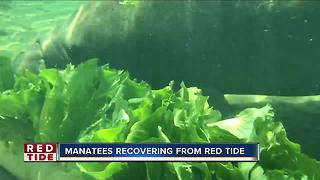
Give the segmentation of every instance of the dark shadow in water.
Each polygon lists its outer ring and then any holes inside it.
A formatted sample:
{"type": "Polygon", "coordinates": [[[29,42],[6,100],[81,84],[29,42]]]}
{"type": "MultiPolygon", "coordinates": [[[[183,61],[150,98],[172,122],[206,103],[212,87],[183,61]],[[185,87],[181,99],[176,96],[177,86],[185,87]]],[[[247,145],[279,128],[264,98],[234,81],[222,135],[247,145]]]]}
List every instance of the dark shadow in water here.
{"type": "Polygon", "coordinates": [[[0,178],[4,180],[18,180],[16,177],[2,167],[0,165],[0,178]]]}

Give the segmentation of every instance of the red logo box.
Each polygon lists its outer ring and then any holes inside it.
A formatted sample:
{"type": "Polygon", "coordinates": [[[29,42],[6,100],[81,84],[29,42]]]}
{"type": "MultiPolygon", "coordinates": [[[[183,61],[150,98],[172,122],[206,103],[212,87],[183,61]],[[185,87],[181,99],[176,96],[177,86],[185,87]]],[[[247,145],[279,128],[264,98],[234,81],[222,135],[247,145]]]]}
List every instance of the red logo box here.
{"type": "Polygon", "coordinates": [[[57,145],[55,144],[24,144],[24,161],[56,161],[57,158],[56,157],[57,145]]]}

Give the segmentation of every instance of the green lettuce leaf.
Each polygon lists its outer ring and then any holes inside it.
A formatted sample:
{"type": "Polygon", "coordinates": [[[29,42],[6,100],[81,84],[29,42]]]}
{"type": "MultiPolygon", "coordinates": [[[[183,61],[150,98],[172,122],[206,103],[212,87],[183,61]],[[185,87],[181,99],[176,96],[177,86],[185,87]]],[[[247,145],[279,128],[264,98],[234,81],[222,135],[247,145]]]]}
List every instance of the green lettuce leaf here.
{"type": "MultiPolygon", "coordinates": [[[[300,145],[293,142],[288,139],[284,128],[280,121],[275,120],[272,107],[268,105],[259,109],[253,108],[245,109],[232,119],[222,120],[220,112],[209,105],[207,101],[209,97],[202,95],[202,91],[195,87],[186,87],[182,82],[178,91],[173,90],[173,82],[161,89],[153,90],[146,82],[139,82],[131,79],[128,72],[111,69],[107,65],[99,66],[96,59],[89,60],[76,67],[71,64],[64,70],[52,69],[42,69],[37,75],[27,71],[14,77],[9,68],[7,59],[0,57],[0,74],[5,75],[0,77],[0,141],[5,151],[11,152],[12,157],[18,157],[23,143],[28,142],[57,142],[110,143],[118,142],[133,143],[193,143],[197,142],[206,143],[237,143],[258,142],[260,146],[260,162],[250,162],[146,162],[95,162],[59,164],[57,172],[75,172],[77,179],[142,179],[178,179],[182,180],[193,179],[320,179],[320,166],[318,161],[309,157],[301,152],[300,145]]],[[[27,165],[20,161],[15,161],[6,166],[7,157],[0,155],[0,164],[19,178],[22,171],[31,172],[30,176],[36,180],[36,173],[46,173],[46,165],[27,165]]]]}

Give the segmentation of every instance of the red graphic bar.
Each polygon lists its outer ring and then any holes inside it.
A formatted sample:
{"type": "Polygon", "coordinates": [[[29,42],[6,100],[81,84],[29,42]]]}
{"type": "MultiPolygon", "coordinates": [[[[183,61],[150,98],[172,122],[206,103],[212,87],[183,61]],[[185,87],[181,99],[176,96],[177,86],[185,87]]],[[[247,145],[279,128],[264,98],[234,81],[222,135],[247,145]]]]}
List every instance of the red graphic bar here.
{"type": "Polygon", "coordinates": [[[24,144],[24,153],[56,153],[56,144],[24,144]]]}

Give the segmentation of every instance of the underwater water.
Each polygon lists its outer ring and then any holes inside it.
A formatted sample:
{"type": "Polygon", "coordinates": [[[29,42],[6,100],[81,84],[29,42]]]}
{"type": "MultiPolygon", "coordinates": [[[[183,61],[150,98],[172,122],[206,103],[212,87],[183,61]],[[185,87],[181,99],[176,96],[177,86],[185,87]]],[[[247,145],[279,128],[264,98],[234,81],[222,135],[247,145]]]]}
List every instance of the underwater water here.
{"type": "Polygon", "coordinates": [[[50,32],[54,28],[65,21],[67,17],[75,11],[80,5],[83,1],[64,1],[63,3],[58,1],[10,1],[5,0],[0,2],[0,15],[1,19],[0,40],[0,52],[2,55],[15,56],[18,52],[22,51],[29,45],[33,44],[37,36],[44,36],[50,32]]]}
{"type": "Polygon", "coordinates": [[[63,177],[69,179],[155,179],[314,179],[320,178],[319,152],[320,146],[320,75],[320,26],[318,22],[320,3],[312,1],[143,1],[120,1],[0,1],[0,122],[0,179],[59,179],[63,177]],[[156,135],[159,127],[163,128],[163,133],[172,142],[245,142],[258,142],[262,145],[261,164],[205,163],[201,165],[194,163],[144,163],[70,163],[66,165],[32,164],[23,163],[18,145],[24,142],[111,142],[142,142],[148,138],[161,138],[156,135]],[[235,129],[244,129],[248,137],[234,133],[230,129],[203,127],[202,120],[211,116],[218,122],[235,117],[246,119],[235,129]],[[211,138],[204,140],[198,129],[187,132],[189,138],[183,139],[185,131],[174,121],[178,109],[185,112],[184,119],[190,127],[198,127],[211,138]],[[161,119],[145,125],[124,124],[124,120],[133,123],[157,118],[161,119]],[[128,71],[131,76],[121,73],[116,70],[128,71]],[[201,89],[202,95],[189,86],[201,89]],[[75,68],[66,68],[69,64],[74,64],[75,68]],[[182,97],[186,90],[188,99],[182,97]],[[103,69],[105,64],[109,64],[110,68],[103,69]],[[163,125],[161,118],[168,118],[163,125]],[[187,121],[192,117],[199,121],[187,121]],[[106,132],[103,138],[98,132],[106,132]],[[136,127],[143,129],[134,133],[136,127]],[[87,61],[95,57],[98,61],[87,61]],[[189,97],[198,98],[193,102],[189,97]],[[114,105],[107,106],[110,100],[114,105]],[[171,81],[176,82],[168,87],[171,81]],[[212,109],[207,107],[206,100],[212,109]],[[132,104],[132,99],[138,102],[132,104]]]}

